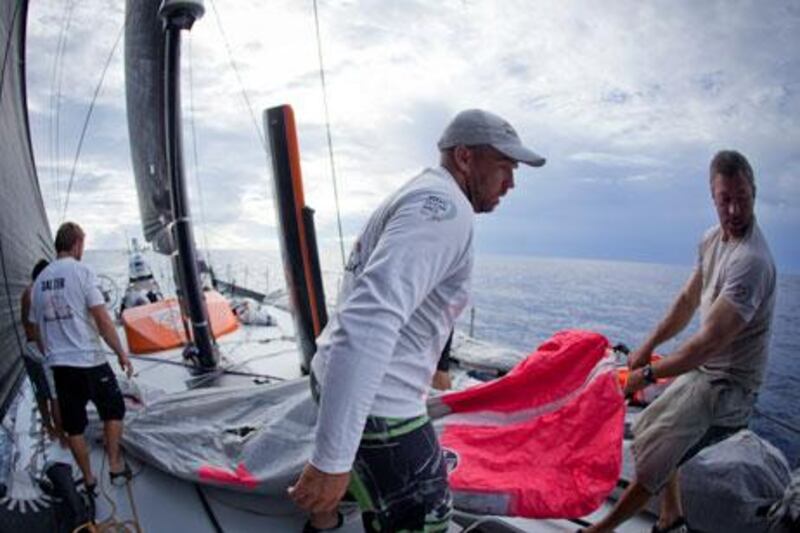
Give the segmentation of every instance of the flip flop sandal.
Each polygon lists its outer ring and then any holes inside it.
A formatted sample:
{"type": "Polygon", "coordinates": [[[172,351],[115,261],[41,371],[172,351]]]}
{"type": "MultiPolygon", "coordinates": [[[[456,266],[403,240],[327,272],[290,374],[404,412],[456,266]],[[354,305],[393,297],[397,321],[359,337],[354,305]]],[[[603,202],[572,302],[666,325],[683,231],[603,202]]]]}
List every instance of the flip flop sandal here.
{"type": "Polygon", "coordinates": [[[86,485],[84,482],[84,488],[82,492],[84,503],[86,507],[89,521],[94,523],[96,512],[96,504],[95,502],[98,495],[96,491],[97,487],[97,482],[91,485],[86,485]]]}
{"type": "Polygon", "coordinates": [[[664,528],[659,528],[657,524],[653,525],[650,533],[689,533],[689,529],[685,517],[679,517],[671,524],[664,528]]]}
{"type": "Polygon", "coordinates": [[[115,480],[122,478],[127,482],[132,479],[132,472],[129,465],[125,461],[123,470],[119,472],[115,472],[109,471],[109,478],[112,485],[116,485],[115,480]]]}
{"type": "Polygon", "coordinates": [[[337,530],[343,526],[344,520],[343,514],[341,512],[337,512],[337,525],[327,528],[316,528],[311,524],[310,520],[306,521],[302,531],[304,533],[318,533],[337,530]]]}

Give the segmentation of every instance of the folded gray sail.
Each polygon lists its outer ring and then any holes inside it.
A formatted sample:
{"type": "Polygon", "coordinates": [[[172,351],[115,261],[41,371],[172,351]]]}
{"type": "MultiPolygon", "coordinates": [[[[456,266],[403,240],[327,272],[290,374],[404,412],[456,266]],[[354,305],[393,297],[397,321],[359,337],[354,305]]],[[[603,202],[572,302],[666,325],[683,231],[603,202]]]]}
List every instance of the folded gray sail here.
{"type": "MultiPolygon", "coordinates": [[[[285,496],[286,488],[296,480],[312,451],[316,423],[317,409],[312,399],[307,378],[274,384],[231,388],[209,388],[169,394],[147,389],[124,391],[141,400],[141,408],[130,408],[126,415],[123,442],[126,451],[169,474],[194,482],[219,486],[243,492],[256,493],[276,497],[285,496]]],[[[90,431],[100,434],[99,420],[93,416],[90,431]]]]}
{"type": "Polygon", "coordinates": [[[169,190],[164,122],[165,118],[164,95],[165,86],[164,51],[165,41],[162,22],[157,13],[162,0],[127,0],[126,5],[127,18],[125,32],[125,69],[127,114],[131,153],[144,235],[156,251],[167,254],[173,252],[173,244],[169,228],[172,218],[169,190]]]}
{"type": "Polygon", "coordinates": [[[0,84],[0,204],[0,419],[5,412],[9,400],[21,375],[21,355],[25,340],[20,321],[20,296],[30,281],[31,270],[38,259],[52,257],[52,241],[34,164],[29,131],[25,86],[24,44],[27,9],[27,1],[5,1],[0,3],[0,84]]]}

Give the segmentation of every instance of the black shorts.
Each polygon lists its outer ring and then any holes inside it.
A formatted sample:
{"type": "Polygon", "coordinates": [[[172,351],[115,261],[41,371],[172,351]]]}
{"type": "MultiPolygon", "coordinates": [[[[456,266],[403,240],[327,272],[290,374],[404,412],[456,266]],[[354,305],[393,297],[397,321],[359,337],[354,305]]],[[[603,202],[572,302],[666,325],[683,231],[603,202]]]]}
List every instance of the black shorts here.
{"type": "Polygon", "coordinates": [[[125,413],[125,406],[123,397],[114,374],[108,363],[97,366],[85,368],[77,367],[53,366],[52,368],[61,415],[63,428],[67,434],[73,436],[83,434],[87,423],[86,404],[91,400],[97,410],[101,420],[105,421],[114,420],[123,420],[125,413]]]}
{"type": "Polygon", "coordinates": [[[353,467],[349,489],[361,508],[363,528],[368,532],[402,531],[415,532],[420,531],[430,532],[447,531],[452,513],[452,498],[448,486],[446,463],[433,428],[426,415],[410,419],[392,419],[369,416],[353,467]]]}

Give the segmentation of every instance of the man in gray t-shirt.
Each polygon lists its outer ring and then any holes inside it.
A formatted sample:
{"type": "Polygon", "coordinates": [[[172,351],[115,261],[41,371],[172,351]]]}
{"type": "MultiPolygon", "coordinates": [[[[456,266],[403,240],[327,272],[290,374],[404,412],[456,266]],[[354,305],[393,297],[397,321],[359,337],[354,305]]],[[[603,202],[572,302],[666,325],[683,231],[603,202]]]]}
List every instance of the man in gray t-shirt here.
{"type": "Polygon", "coordinates": [[[747,425],[766,365],[776,290],[776,271],[770,251],[753,213],[756,188],[752,168],[744,156],[734,151],[722,151],[715,155],[710,166],[710,186],[720,224],[707,231],[700,243],[697,266],[666,316],[649,337],[629,358],[631,370],[625,392],[630,394],[661,378],[679,376],[666,392],[645,410],[634,425],[633,450],[637,477],[628,487],[609,515],[585,531],[610,531],[641,509],[653,495],[662,492],[660,516],[654,531],[688,532],[682,509],[676,468],[701,448],[747,425]],[[700,329],[669,356],[651,364],[651,355],[657,346],[677,335],[689,322],[699,308],[701,319],[700,329]]]}

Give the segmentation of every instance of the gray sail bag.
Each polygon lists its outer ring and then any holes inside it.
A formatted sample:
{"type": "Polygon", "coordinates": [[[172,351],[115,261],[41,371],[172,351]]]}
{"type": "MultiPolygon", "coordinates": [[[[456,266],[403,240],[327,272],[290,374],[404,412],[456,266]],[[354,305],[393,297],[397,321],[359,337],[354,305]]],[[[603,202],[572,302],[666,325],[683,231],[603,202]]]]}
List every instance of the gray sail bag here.
{"type": "Polygon", "coordinates": [[[705,449],[683,466],[680,473],[683,504],[689,524],[693,530],[707,532],[736,531],[737,533],[790,531],[790,529],[780,529],[778,525],[792,506],[797,514],[797,486],[794,498],[786,495],[792,471],[781,451],[749,430],[742,430],[729,438],[705,449]],[[788,501],[785,511],[775,506],[786,497],[788,501]],[[768,510],[776,508],[774,520],[768,517],[768,510]],[[771,529],[771,523],[775,524],[775,529],[771,529]]]}

